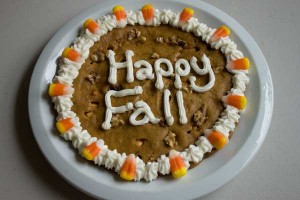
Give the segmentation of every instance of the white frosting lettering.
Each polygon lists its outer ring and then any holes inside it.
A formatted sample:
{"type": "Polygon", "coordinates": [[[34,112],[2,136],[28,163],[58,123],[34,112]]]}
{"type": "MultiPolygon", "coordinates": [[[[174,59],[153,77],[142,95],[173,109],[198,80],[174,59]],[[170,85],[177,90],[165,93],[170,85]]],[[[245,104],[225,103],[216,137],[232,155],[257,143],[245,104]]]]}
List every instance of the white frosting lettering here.
{"type": "Polygon", "coordinates": [[[111,50],[109,50],[107,54],[110,64],[110,68],[108,82],[112,84],[116,84],[117,82],[117,69],[126,68],[127,68],[127,74],[126,78],[128,83],[130,83],[134,81],[133,68],[132,58],[134,54],[134,52],[130,50],[127,50],[125,53],[126,61],[124,62],[116,62],[115,59],[115,52],[111,50]]]}

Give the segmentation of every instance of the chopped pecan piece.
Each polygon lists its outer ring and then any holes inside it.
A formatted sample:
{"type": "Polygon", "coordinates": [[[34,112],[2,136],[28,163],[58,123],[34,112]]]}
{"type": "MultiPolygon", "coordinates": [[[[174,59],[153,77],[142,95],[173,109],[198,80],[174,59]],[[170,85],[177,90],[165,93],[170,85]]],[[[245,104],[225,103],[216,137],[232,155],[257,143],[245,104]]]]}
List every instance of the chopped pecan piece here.
{"type": "Polygon", "coordinates": [[[160,58],[160,55],[156,53],[153,53],[151,56],[151,58],[156,59],[160,58]]]}
{"type": "Polygon", "coordinates": [[[136,37],[139,38],[141,35],[141,31],[140,31],[136,29],[135,28],[136,33],[136,37]]]}
{"type": "Polygon", "coordinates": [[[140,138],[142,139],[136,139],[134,143],[135,143],[135,145],[139,147],[143,146],[146,141],[147,143],[147,139],[140,138]]]}
{"type": "Polygon", "coordinates": [[[166,122],[164,118],[162,117],[161,116],[159,123],[158,124],[162,127],[166,127],[166,122]]]}
{"type": "Polygon", "coordinates": [[[206,120],[207,118],[206,114],[207,110],[207,107],[204,103],[199,110],[195,113],[194,112],[193,119],[194,123],[195,121],[195,125],[200,127],[206,120]]]}
{"type": "Polygon", "coordinates": [[[129,31],[127,35],[127,39],[130,40],[134,40],[132,39],[136,38],[137,34],[136,36],[136,31],[133,29],[129,31]]]}
{"type": "Polygon", "coordinates": [[[99,63],[105,60],[105,54],[99,51],[95,51],[90,57],[93,62],[98,62],[99,63]]]}
{"type": "Polygon", "coordinates": [[[161,43],[165,42],[164,41],[164,38],[162,37],[157,37],[156,40],[156,42],[161,43]]]}
{"type": "Polygon", "coordinates": [[[179,38],[178,39],[177,41],[179,46],[185,47],[187,44],[187,42],[179,38]]]}
{"type": "Polygon", "coordinates": [[[145,43],[147,39],[146,37],[139,37],[137,41],[140,43],[145,43]]]}
{"type": "Polygon", "coordinates": [[[126,123],[124,121],[119,114],[117,114],[113,116],[111,121],[112,127],[117,127],[126,123]]]}
{"type": "Polygon", "coordinates": [[[178,142],[176,140],[176,134],[171,131],[169,131],[167,135],[164,139],[165,144],[172,148],[177,145],[178,145],[178,142]]]}
{"type": "Polygon", "coordinates": [[[87,118],[88,116],[88,118],[92,116],[93,112],[91,111],[86,112],[84,113],[87,118]]]}
{"type": "Polygon", "coordinates": [[[90,72],[90,73],[86,78],[91,84],[95,85],[100,79],[100,75],[99,75],[95,72],[91,71],[93,72],[90,72]]]}

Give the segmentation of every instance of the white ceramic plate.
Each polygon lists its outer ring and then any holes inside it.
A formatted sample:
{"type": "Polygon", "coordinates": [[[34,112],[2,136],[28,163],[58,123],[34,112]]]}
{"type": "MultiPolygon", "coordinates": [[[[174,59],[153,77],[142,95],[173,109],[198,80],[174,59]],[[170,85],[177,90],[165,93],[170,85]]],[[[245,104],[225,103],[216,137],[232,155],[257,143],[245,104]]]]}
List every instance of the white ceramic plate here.
{"type": "Polygon", "coordinates": [[[226,147],[209,158],[204,160],[200,165],[190,170],[184,178],[176,180],[166,177],[161,177],[151,183],[141,182],[130,182],[120,181],[119,176],[101,167],[95,166],[80,158],[72,146],[59,137],[54,127],[55,113],[53,113],[52,105],[47,95],[48,83],[52,80],[56,67],[56,60],[64,47],[69,46],[78,34],[79,27],[81,27],[84,20],[89,17],[98,18],[111,12],[113,6],[119,4],[128,9],[138,10],[148,1],[125,0],[127,1],[110,0],[89,8],[70,21],[60,29],[46,46],[37,62],[32,76],[29,93],[29,105],[30,119],[35,137],[42,151],[50,163],[66,180],[79,189],[97,198],[121,199],[155,199],[159,198],[164,199],[172,197],[179,199],[189,199],[202,196],[218,188],[227,182],[240,172],[256,153],[261,145],[267,133],[272,114],[273,104],[273,89],[271,77],[265,58],[256,43],[246,30],[227,14],[216,8],[198,0],[177,0],[172,2],[163,0],[151,0],[152,5],[160,9],[169,9],[180,12],[185,7],[192,7],[195,11],[195,17],[212,27],[217,27],[224,24],[228,26],[232,32],[231,38],[238,44],[238,48],[250,59],[252,66],[250,73],[251,81],[246,93],[248,104],[246,110],[243,114],[234,135],[226,147]]]}

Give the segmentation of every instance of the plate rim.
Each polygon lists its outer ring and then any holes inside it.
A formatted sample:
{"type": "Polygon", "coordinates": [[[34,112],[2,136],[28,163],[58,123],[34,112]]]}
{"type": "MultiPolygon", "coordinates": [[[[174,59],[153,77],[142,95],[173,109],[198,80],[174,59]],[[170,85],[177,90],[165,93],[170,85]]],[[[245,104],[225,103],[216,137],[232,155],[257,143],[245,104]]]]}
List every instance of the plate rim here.
{"type": "MultiPolygon", "coordinates": [[[[256,154],[263,142],[268,130],[271,120],[273,111],[274,97],[273,87],[271,75],[266,61],[262,52],[250,34],[237,22],[230,16],[219,9],[205,2],[194,0],[176,0],[172,2],[184,3],[185,4],[203,8],[210,10],[219,15],[217,18],[224,18],[234,26],[239,28],[239,32],[241,32],[248,41],[246,42],[242,40],[248,48],[251,48],[256,50],[254,57],[259,58],[260,68],[265,72],[264,75],[258,74],[262,85],[264,86],[261,90],[261,100],[265,100],[259,105],[264,104],[264,109],[260,109],[258,114],[263,115],[263,119],[260,125],[258,137],[256,137],[255,144],[249,145],[249,138],[241,148],[240,150],[232,159],[236,159],[242,156],[247,157],[242,159],[242,161],[239,165],[235,165],[233,170],[232,166],[228,168],[229,162],[223,167],[232,170],[224,176],[222,181],[216,183],[211,187],[204,188],[202,191],[194,191],[188,194],[184,194],[184,198],[194,198],[206,195],[211,192],[220,187],[229,181],[241,171],[252,159],[256,154]],[[246,151],[243,147],[247,145],[251,148],[246,151]],[[244,156],[246,152],[248,156],[244,156]]],[[[119,2],[126,3],[125,1],[115,0],[110,1],[106,0],[90,7],[84,10],[65,24],[51,39],[43,50],[34,68],[30,83],[28,99],[29,114],[30,122],[34,135],[39,147],[49,163],[65,180],[78,189],[96,198],[114,198],[121,197],[119,193],[117,193],[101,190],[101,194],[99,191],[95,192],[95,188],[89,188],[81,183],[81,179],[73,176],[69,173],[66,173],[66,169],[62,166],[58,166],[59,158],[58,158],[48,153],[54,150],[49,146],[42,146],[43,140],[42,135],[39,135],[40,129],[37,124],[39,111],[36,105],[40,96],[38,92],[41,86],[38,85],[41,73],[39,73],[42,69],[43,63],[48,63],[49,60],[53,60],[48,55],[52,52],[55,41],[61,39],[66,31],[79,21],[83,19],[93,10],[96,10],[102,6],[111,6],[115,5],[119,2]]],[[[132,197],[141,194],[139,193],[125,192],[127,193],[125,197],[132,197]]],[[[256,119],[253,127],[260,122],[256,119]]],[[[218,171],[214,175],[218,177],[218,171]]],[[[127,0],[127,2],[131,2],[134,0],[127,0]]],[[[162,0],[166,2],[170,0],[162,0]]]]}

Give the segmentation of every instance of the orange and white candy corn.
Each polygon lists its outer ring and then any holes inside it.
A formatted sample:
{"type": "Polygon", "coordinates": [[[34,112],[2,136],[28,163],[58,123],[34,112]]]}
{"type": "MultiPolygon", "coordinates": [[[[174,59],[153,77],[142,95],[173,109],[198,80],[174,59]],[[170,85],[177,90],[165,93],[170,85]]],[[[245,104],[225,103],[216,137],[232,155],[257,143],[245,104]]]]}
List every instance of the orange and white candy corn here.
{"type": "Polygon", "coordinates": [[[180,157],[180,153],[174,150],[171,150],[169,154],[170,170],[171,168],[172,176],[175,178],[179,178],[185,176],[187,174],[187,170],[185,166],[185,164],[181,156],[180,157]]]}
{"type": "Polygon", "coordinates": [[[96,140],[95,142],[94,142],[87,146],[82,150],[82,156],[86,158],[88,160],[92,160],[98,155],[101,150],[101,149],[98,145],[96,140]]]}
{"type": "Polygon", "coordinates": [[[228,138],[224,135],[223,134],[218,132],[214,130],[212,130],[208,135],[207,133],[207,138],[212,145],[214,147],[219,150],[223,148],[228,142],[228,138]]]}
{"type": "Polygon", "coordinates": [[[247,100],[245,96],[238,95],[234,94],[230,94],[228,95],[223,97],[222,99],[224,103],[237,108],[237,109],[242,110],[244,109],[247,103],[247,100]]]}
{"type": "Polygon", "coordinates": [[[230,29],[226,26],[222,25],[224,26],[219,27],[213,34],[210,39],[210,42],[214,42],[218,40],[223,37],[229,36],[230,34],[230,29]]]}
{"type": "Polygon", "coordinates": [[[119,26],[124,27],[126,25],[126,21],[127,15],[124,8],[122,6],[118,5],[119,6],[115,6],[112,10],[116,18],[119,25],[119,26]]]}
{"type": "Polygon", "coordinates": [[[53,97],[56,96],[60,96],[72,94],[74,92],[74,88],[70,87],[70,86],[58,83],[52,83],[54,84],[50,84],[48,92],[49,96],[53,97]]]}
{"type": "Polygon", "coordinates": [[[145,21],[146,25],[151,25],[154,15],[154,9],[152,5],[151,4],[147,4],[143,6],[141,10],[145,21]]]}
{"type": "Polygon", "coordinates": [[[62,134],[63,134],[70,129],[75,125],[72,120],[71,118],[67,118],[56,122],[56,127],[58,131],[62,134]]]}
{"type": "Polygon", "coordinates": [[[62,53],[62,57],[65,58],[66,58],[74,62],[81,62],[82,60],[81,55],[75,50],[69,47],[68,47],[64,49],[62,53]]]}
{"type": "Polygon", "coordinates": [[[120,177],[124,179],[129,181],[134,179],[136,172],[135,173],[136,167],[136,160],[134,154],[130,154],[126,159],[121,168],[120,173],[120,177]]]}
{"type": "Polygon", "coordinates": [[[100,32],[99,26],[93,19],[89,18],[84,22],[83,26],[84,28],[89,30],[91,33],[96,34],[100,34],[101,30],[100,32]]]}
{"type": "Polygon", "coordinates": [[[227,68],[230,70],[248,70],[250,67],[250,63],[248,58],[240,58],[242,59],[233,60],[228,62],[227,64],[227,68]]]}
{"type": "Polygon", "coordinates": [[[190,8],[184,8],[181,13],[180,16],[179,20],[179,24],[182,24],[187,22],[194,14],[194,10],[190,8]]]}

